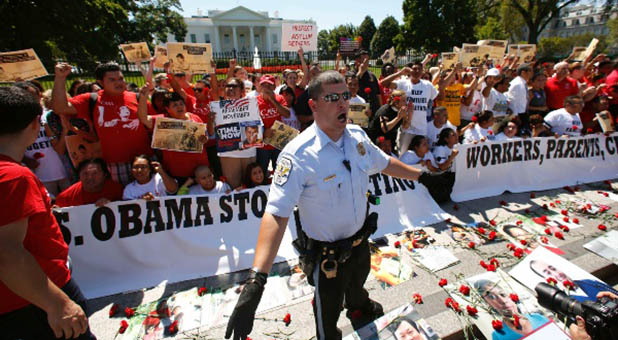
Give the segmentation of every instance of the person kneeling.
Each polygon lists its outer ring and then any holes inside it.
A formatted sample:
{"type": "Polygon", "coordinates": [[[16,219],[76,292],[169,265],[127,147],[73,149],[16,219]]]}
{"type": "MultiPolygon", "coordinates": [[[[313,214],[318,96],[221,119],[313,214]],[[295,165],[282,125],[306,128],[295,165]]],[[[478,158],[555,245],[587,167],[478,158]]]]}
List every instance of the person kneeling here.
{"type": "Polygon", "coordinates": [[[214,176],[210,168],[207,166],[202,165],[197,167],[195,170],[195,178],[189,178],[178,191],[179,196],[187,194],[192,195],[209,195],[230,193],[231,189],[230,186],[225,182],[215,180],[214,176]],[[193,183],[197,184],[192,185],[193,183]]]}
{"type": "Polygon", "coordinates": [[[149,156],[142,154],[134,158],[132,164],[132,174],[135,180],[126,186],[123,193],[123,200],[140,199],[151,200],[157,197],[165,196],[174,194],[178,190],[178,185],[176,181],[166,173],[160,163],[155,161],[151,161],[149,156]]]}

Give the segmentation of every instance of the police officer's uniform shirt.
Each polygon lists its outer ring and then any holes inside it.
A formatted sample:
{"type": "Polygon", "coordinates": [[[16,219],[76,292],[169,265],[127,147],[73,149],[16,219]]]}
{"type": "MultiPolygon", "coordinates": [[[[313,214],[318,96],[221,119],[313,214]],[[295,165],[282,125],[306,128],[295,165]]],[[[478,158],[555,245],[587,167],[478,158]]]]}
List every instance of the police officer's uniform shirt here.
{"type": "Polygon", "coordinates": [[[583,127],[579,113],[573,115],[566,111],[563,107],[562,109],[555,110],[550,112],[545,116],[544,121],[545,125],[553,132],[559,135],[580,136],[582,131],[583,127]]]}
{"type": "Polygon", "coordinates": [[[333,141],[314,123],[289,143],[280,154],[270,190],[266,211],[275,216],[287,217],[291,215],[295,205],[298,205],[301,223],[304,231],[310,238],[321,241],[331,242],[347,238],[353,235],[361,228],[366,216],[367,202],[366,193],[368,188],[370,175],[380,172],[388,166],[390,157],[372,143],[364,131],[359,126],[348,124],[340,141],[333,141]],[[344,160],[349,161],[350,171],[344,164],[344,160]]]}

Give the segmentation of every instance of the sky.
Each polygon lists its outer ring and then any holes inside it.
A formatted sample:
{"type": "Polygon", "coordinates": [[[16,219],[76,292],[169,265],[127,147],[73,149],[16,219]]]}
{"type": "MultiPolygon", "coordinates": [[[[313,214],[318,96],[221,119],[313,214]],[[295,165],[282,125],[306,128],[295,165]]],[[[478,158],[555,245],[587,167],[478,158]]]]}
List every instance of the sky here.
{"type": "Polygon", "coordinates": [[[218,1],[196,0],[180,0],[183,10],[181,14],[186,17],[197,15],[197,10],[201,9],[204,16],[209,9],[228,10],[241,5],[249,9],[257,11],[268,11],[270,17],[274,17],[274,12],[278,10],[280,18],[301,20],[308,19],[315,20],[319,30],[326,29],[331,29],[337,25],[350,23],[356,26],[360,25],[366,15],[371,15],[377,28],[384,18],[391,15],[401,24],[403,16],[402,5],[402,0],[356,0],[352,1],[322,0],[300,1],[296,0],[286,1],[264,0],[240,0],[218,1]]]}

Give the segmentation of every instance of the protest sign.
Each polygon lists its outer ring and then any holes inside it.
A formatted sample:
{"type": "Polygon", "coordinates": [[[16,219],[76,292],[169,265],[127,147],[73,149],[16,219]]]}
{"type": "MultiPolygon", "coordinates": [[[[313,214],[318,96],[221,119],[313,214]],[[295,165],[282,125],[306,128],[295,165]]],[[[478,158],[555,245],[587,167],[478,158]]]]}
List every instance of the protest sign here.
{"type": "Polygon", "coordinates": [[[576,46],[574,46],[572,51],[570,60],[573,61],[584,61],[585,59],[585,55],[586,47],[576,46]]]}
{"type": "Polygon", "coordinates": [[[201,153],[203,148],[203,136],[206,136],[206,124],[199,123],[187,120],[182,120],[162,117],[156,119],[152,140],[151,148],[157,149],[195,153],[201,153]]]}
{"type": "Polygon", "coordinates": [[[387,313],[381,317],[344,337],[343,340],[382,340],[407,339],[440,340],[439,336],[428,324],[415,309],[413,305],[409,304],[397,308],[387,313]]]}
{"type": "MultiPolygon", "coordinates": [[[[251,268],[261,218],[265,209],[270,187],[262,186],[222,195],[160,197],[150,201],[141,200],[113,202],[97,208],[94,204],[68,208],[55,209],[54,213],[68,245],[73,267],[73,275],[87,298],[93,298],[157,285],[163,281],[174,282],[238,271],[251,268]],[[160,254],[153,257],[147,254],[160,254]]],[[[441,222],[448,216],[432,199],[425,187],[412,181],[396,179],[383,174],[370,175],[370,187],[373,193],[381,197],[382,204],[370,208],[380,214],[380,227],[373,237],[378,238],[388,233],[397,233],[410,228],[441,222]]],[[[275,262],[297,259],[297,255],[291,243],[295,236],[295,229],[293,217],[279,249],[275,262]]]]}
{"type": "Polygon", "coordinates": [[[245,97],[237,100],[223,100],[210,103],[211,112],[216,114],[215,122],[216,126],[217,144],[217,150],[221,152],[237,150],[253,147],[261,147],[264,145],[263,140],[263,125],[260,116],[256,97],[245,97]]]}
{"type": "Polygon", "coordinates": [[[441,55],[441,61],[444,70],[450,70],[454,68],[457,62],[459,62],[459,57],[460,59],[459,53],[455,52],[442,52],[441,55]]]}
{"type": "Polygon", "coordinates": [[[264,143],[271,145],[277,149],[281,150],[293,139],[299,134],[299,131],[279,121],[275,121],[271,127],[268,134],[264,139],[264,143]]]}
{"type": "Polygon", "coordinates": [[[614,230],[611,230],[606,233],[591,241],[583,245],[584,248],[618,265],[618,231],[614,230]]]}
{"type": "Polygon", "coordinates": [[[378,280],[383,288],[394,286],[406,281],[413,277],[412,263],[408,257],[408,254],[400,249],[387,245],[379,247],[374,245],[370,245],[371,259],[370,273],[378,280]]]}
{"type": "Polygon", "coordinates": [[[344,37],[340,38],[340,44],[339,51],[342,56],[352,56],[360,49],[360,45],[362,40],[363,39],[359,37],[351,38],[342,38],[344,37]]]}
{"type": "Polygon", "coordinates": [[[494,60],[494,62],[502,60],[505,54],[507,48],[508,42],[507,40],[479,40],[476,45],[488,46],[492,49],[490,49],[489,57],[494,60]]]}
{"type": "Polygon", "coordinates": [[[170,64],[170,72],[175,73],[183,73],[202,74],[211,72],[212,50],[211,44],[197,43],[167,43],[167,54],[170,64]]]}
{"type": "Polygon", "coordinates": [[[369,118],[367,114],[370,106],[366,102],[365,104],[359,103],[357,104],[349,104],[349,108],[348,117],[352,124],[358,125],[364,128],[368,127],[369,118]]]}
{"type": "Polygon", "coordinates": [[[508,45],[508,56],[516,56],[520,57],[519,63],[528,63],[532,61],[536,55],[536,44],[518,44],[514,45],[508,45]]]}
{"type": "Polygon", "coordinates": [[[155,49],[155,54],[156,60],[154,64],[154,67],[159,68],[163,68],[165,64],[169,61],[167,54],[167,48],[164,46],[156,46],[155,49]]]}
{"type": "Polygon", "coordinates": [[[147,62],[151,59],[151,54],[147,44],[144,41],[139,43],[121,44],[119,46],[128,62],[133,63],[147,62]]]}
{"type": "Polygon", "coordinates": [[[586,49],[583,56],[585,58],[582,60],[585,60],[589,58],[594,52],[598,45],[599,41],[597,38],[593,38],[586,49]]]}
{"type": "Polygon", "coordinates": [[[607,136],[600,134],[593,134],[580,137],[560,138],[531,138],[499,142],[488,141],[477,144],[465,144],[458,147],[459,153],[455,161],[456,179],[451,197],[455,202],[499,195],[508,190],[514,193],[559,188],[568,185],[612,179],[618,177],[618,132],[607,136]]]}
{"type": "Polygon", "coordinates": [[[463,44],[460,56],[460,60],[464,67],[479,67],[485,63],[489,57],[491,51],[491,47],[487,46],[471,44],[463,44]]]}
{"type": "Polygon", "coordinates": [[[66,136],[65,139],[68,153],[73,165],[77,168],[78,165],[83,161],[87,159],[97,158],[101,158],[102,156],[101,146],[99,140],[91,141],[86,138],[80,134],[66,136]]]}
{"type": "Polygon", "coordinates": [[[594,120],[596,120],[599,124],[603,132],[613,132],[615,131],[611,116],[608,111],[601,111],[603,112],[596,113],[595,116],[594,120]]]}
{"type": "Polygon", "coordinates": [[[281,51],[288,51],[295,52],[302,48],[305,52],[312,51],[317,51],[317,35],[318,37],[317,25],[308,23],[282,23],[281,51]]]}
{"type": "Polygon", "coordinates": [[[44,76],[48,74],[46,70],[33,49],[28,49],[16,51],[0,53],[0,82],[12,82],[29,80],[44,76]]]}
{"type": "Polygon", "coordinates": [[[381,57],[380,57],[384,64],[385,63],[392,63],[396,58],[396,53],[394,47],[390,47],[392,48],[385,50],[381,57]]]}

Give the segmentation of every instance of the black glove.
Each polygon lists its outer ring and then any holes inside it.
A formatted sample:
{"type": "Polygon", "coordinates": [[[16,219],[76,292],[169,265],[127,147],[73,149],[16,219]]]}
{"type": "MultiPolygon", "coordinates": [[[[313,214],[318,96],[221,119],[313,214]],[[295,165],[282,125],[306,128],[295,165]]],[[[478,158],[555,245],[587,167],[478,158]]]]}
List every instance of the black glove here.
{"type": "Polygon", "coordinates": [[[225,338],[228,339],[234,334],[233,340],[246,340],[252,329],[255,317],[255,313],[261,298],[267,278],[267,274],[251,271],[248,279],[241,293],[234,310],[229,319],[226,331],[225,338]]]}

